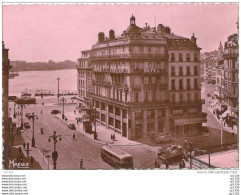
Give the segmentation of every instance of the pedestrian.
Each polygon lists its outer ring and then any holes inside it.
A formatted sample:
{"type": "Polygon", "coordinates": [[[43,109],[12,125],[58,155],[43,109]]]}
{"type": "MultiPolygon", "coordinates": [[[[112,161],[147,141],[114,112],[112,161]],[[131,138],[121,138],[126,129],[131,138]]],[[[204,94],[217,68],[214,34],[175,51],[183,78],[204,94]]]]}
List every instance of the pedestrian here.
{"type": "Polygon", "coordinates": [[[169,169],[169,165],[167,161],[166,164],[166,169],[169,169]]]}
{"type": "Polygon", "coordinates": [[[179,169],[182,169],[182,160],[179,164],[179,169]]]}
{"type": "Polygon", "coordinates": [[[182,163],[182,168],[185,168],[185,160],[183,158],[182,163]]]}
{"type": "Polygon", "coordinates": [[[21,155],[22,151],[22,148],[20,146],[19,148],[19,152],[21,155]]]}
{"type": "Polygon", "coordinates": [[[74,114],[76,114],[76,110],[74,110],[74,114]]]}
{"type": "Polygon", "coordinates": [[[27,156],[29,156],[29,145],[30,145],[28,141],[27,146],[27,156]]]}
{"type": "Polygon", "coordinates": [[[26,144],[24,142],[23,147],[24,151],[26,148],[26,144]]]}
{"type": "Polygon", "coordinates": [[[112,133],[111,135],[111,141],[113,138],[112,133]]]}
{"type": "Polygon", "coordinates": [[[73,140],[76,140],[75,135],[74,133],[73,136],[73,140]]]}
{"type": "Polygon", "coordinates": [[[33,166],[33,157],[31,155],[30,160],[30,165],[33,166]]]}
{"type": "Polygon", "coordinates": [[[83,167],[83,159],[80,159],[80,169],[84,168],[83,167]]]}
{"type": "Polygon", "coordinates": [[[41,113],[42,115],[42,111],[41,109],[41,113]]]}

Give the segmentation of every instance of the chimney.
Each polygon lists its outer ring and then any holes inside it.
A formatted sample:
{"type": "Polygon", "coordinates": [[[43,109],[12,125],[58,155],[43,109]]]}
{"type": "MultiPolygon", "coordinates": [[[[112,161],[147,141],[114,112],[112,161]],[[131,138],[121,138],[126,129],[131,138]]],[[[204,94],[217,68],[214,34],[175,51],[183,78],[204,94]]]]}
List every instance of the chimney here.
{"type": "Polygon", "coordinates": [[[196,38],[194,34],[194,32],[191,38],[191,42],[195,45],[196,45],[196,38]]]}
{"type": "Polygon", "coordinates": [[[162,24],[158,24],[157,29],[157,31],[161,31],[162,34],[163,30],[164,26],[162,24]]]}
{"type": "Polygon", "coordinates": [[[116,39],[115,38],[115,34],[114,30],[111,29],[109,32],[109,36],[110,40],[116,39]]]}
{"type": "Polygon", "coordinates": [[[171,32],[170,27],[164,27],[164,32],[168,34],[172,33],[171,32]]]}
{"type": "Polygon", "coordinates": [[[104,42],[104,33],[103,32],[99,32],[98,37],[98,42],[104,42]]]}

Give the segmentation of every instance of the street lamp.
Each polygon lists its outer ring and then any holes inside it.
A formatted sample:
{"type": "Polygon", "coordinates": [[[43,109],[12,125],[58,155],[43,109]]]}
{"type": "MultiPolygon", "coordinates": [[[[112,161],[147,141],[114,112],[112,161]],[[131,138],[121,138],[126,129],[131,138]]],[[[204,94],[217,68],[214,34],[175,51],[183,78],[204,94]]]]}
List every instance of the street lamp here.
{"type": "Polygon", "coordinates": [[[23,104],[19,104],[19,105],[21,109],[21,128],[23,131],[23,109],[24,105],[23,104]]]}
{"type": "Polygon", "coordinates": [[[59,105],[59,82],[60,78],[59,77],[57,78],[58,84],[58,94],[57,92],[58,103],[59,105]]]}
{"type": "Polygon", "coordinates": [[[13,117],[16,118],[16,114],[15,109],[16,104],[14,100],[14,112],[13,117]]]}
{"type": "Polygon", "coordinates": [[[62,119],[66,118],[65,117],[64,112],[64,104],[66,101],[66,100],[63,96],[60,101],[63,103],[63,108],[62,119]]]}
{"type": "Polygon", "coordinates": [[[96,108],[93,108],[93,104],[92,104],[90,112],[91,112],[91,116],[92,124],[93,122],[95,126],[94,139],[96,140],[97,139],[96,124],[96,119],[97,115],[96,108]]]}
{"type": "Polygon", "coordinates": [[[56,171],[56,167],[58,156],[58,152],[56,150],[56,144],[58,141],[62,141],[61,135],[56,135],[56,131],[54,131],[54,133],[51,137],[50,135],[48,140],[50,143],[52,139],[54,142],[54,151],[52,153],[52,158],[54,162],[53,161],[54,168],[56,171]]]}
{"type": "Polygon", "coordinates": [[[35,143],[34,132],[34,121],[36,117],[37,119],[37,114],[36,116],[33,112],[32,115],[29,117],[33,119],[33,131],[32,138],[32,142],[31,146],[34,147],[35,147],[35,143]]]}

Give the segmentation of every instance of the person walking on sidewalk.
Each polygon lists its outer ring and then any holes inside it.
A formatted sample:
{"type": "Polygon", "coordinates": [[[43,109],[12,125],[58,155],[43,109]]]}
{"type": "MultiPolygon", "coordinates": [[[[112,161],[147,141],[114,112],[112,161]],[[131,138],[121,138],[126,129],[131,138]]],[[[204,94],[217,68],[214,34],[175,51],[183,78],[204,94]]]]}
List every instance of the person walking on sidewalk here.
{"type": "Polygon", "coordinates": [[[76,141],[76,138],[74,133],[73,136],[73,140],[76,141]]]}

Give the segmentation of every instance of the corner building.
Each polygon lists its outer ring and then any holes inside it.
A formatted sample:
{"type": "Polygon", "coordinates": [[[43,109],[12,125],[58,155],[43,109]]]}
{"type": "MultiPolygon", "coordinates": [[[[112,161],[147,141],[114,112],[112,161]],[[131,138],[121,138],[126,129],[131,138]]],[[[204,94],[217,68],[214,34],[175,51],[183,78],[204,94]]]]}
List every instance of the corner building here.
{"type": "MultiPolygon", "coordinates": [[[[129,139],[136,139],[155,134],[163,134],[170,133],[174,136],[178,137],[198,134],[200,128],[206,120],[206,115],[202,113],[201,107],[202,103],[200,98],[201,94],[200,85],[200,60],[199,62],[200,49],[196,45],[196,37],[189,39],[174,35],[168,27],[159,24],[157,28],[151,28],[147,25],[143,28],[138,27],[135,22],[135,16],[130,17],[130,24],[120,37],[116,37],[114,31],[110,29],[108,39],[102,31],[98,35],[98,42],[92,48],[90,52],[89,63],[91,67],[92,77],[92,81],[89,93],[89,97],[93,108],[96,108],[97,114],[97,121],[107,128],[116,132],[129,139]]],[[[80,61],[84,60],[81,57],[80,61]]],[[[80,68],[79,73],[83,68],[80,68]]]]}

